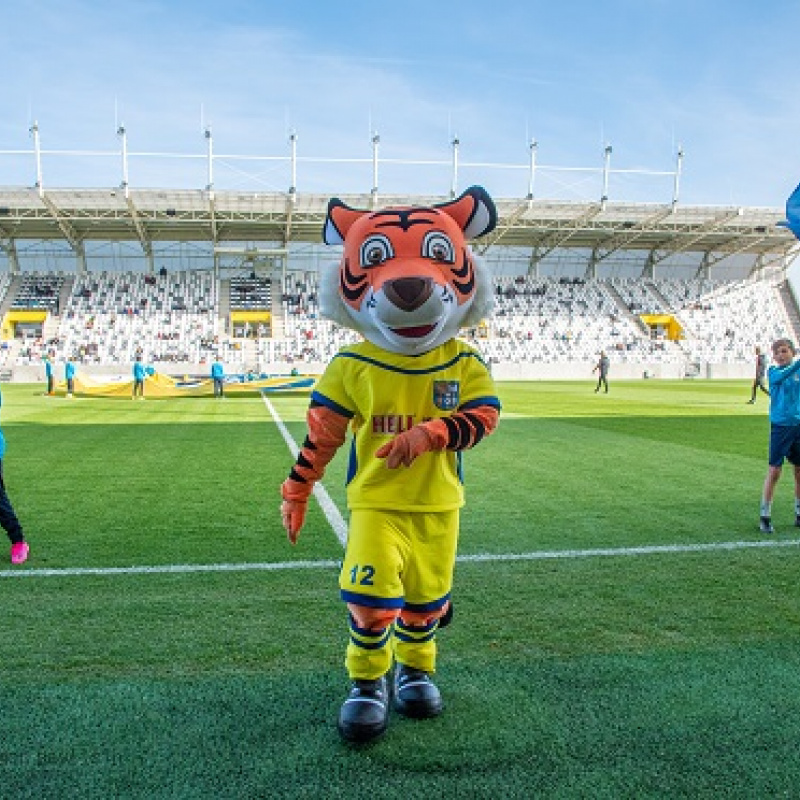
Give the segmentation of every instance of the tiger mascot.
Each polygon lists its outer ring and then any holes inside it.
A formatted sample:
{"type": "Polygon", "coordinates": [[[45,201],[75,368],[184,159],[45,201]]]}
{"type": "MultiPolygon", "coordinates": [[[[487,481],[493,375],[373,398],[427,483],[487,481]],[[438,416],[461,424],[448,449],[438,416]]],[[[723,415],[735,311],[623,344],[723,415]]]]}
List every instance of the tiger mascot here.
{"type": "Polygon", "coordinates": [[[461,327],[473,326],[490,313],[493,301],[490,275],[477,263],[466,242],[491,231],[496,225],[496,207],[484,189],[473,186],[456,199],[435,206],[356,210],[333,198],[329,203],[322,237],[327,245],[343,245],[342,261],[320,277],[320,314],[361,333],[366,340],[338,351],[313,389],[307,416],[308,433],[289,476],[282,486],[282,521],[291,543],[296,544],[313,487],[352,428],[346,498],[350,514],[348,539],[339,579],[341,596],[349,611],[349,634],[345,662],[353,686],[339,713],[338,730],[346,741],[367,742],[381,735],[388,725],[391,670],[393,706],[400,714],[417,718],[433,717],[442,711],[441,693],[431,678],[436,666],[436,631],[452,614],[450,599],[463,494],[460,452],[476,445],[496,427],[501,407],[488,369],[475,348],[455,338],[461,327]]]}

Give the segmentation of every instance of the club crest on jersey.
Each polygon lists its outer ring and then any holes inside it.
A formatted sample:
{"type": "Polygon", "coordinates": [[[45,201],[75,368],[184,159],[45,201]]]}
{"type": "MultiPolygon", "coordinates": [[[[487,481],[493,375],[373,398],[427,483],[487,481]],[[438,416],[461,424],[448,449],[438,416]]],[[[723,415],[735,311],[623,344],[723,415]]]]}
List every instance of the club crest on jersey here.
{"type": "Polygon", "coordinates": [[[433,390],[433,400],[434,404],[438,409],[446,411],[454,410],[458,407],[460,390],[459,381],[434,381],[433,390]]]}

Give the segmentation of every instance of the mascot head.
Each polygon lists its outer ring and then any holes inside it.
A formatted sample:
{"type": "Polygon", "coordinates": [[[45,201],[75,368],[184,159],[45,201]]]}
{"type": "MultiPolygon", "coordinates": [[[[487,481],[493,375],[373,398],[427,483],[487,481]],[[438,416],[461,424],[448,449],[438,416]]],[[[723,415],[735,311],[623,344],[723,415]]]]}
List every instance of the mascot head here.
{"type": "Polygon", "coordinates": [[[330,200],[322,237],[326,244],[344,244],[344,249],[339,268],[322,275],[319,297],[321,314],[341,324],[358,331],[374,344],[391,352],[408,355],[424,353],[455,337],[461,327],[474,325],[490,313],[493,299],[490,274],[477,263],[466,242],[492,231],[496,223],[496,209],[489,195],[480,187],[471,187],[453,201],[428,207],[387,208],[375,211],[352,209],[336,198],[330,200]]]}

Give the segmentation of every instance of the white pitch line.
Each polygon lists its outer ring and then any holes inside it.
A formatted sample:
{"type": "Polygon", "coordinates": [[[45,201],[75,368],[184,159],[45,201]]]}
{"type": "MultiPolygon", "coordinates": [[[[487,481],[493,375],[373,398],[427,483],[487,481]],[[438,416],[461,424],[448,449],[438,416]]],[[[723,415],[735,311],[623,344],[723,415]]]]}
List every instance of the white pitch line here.
{"type": "MultiPolygon", "coordinates": [[[[627,557],[644,555],[731,551],[750,549],[768,549],[794,547],[800,546],[800,539],[786,540],[763,540],[722,542],[716,543],[663,545],[546,551],[535,551],[526,553],[461,555],[456,558],[458,563],[495,562],[511,562],[604,557],[627,557]]],[[[100,576],[150,574],[173,574],[260,571],[277,571],[297,569],[339,569],[340,562],[333,560],[266,562],[231,564],[142,566],[136,567],[98,568],[28,569],[5,570],[0,572],[0,578],[23,577],[66,577],[86,575],[100,576]]]]}
{"type": "MultiPolygon", "coordinates": [[[[342,546],[345,547],[347,539],[347,525],[341,513],[322,484],[318,482],[314,485],[313,493],[342,546]]],[[[291,435],[269,399],[262,393],[263,399],[286,443],[295,459],[299,451],[299,447],[291,435]]]]}

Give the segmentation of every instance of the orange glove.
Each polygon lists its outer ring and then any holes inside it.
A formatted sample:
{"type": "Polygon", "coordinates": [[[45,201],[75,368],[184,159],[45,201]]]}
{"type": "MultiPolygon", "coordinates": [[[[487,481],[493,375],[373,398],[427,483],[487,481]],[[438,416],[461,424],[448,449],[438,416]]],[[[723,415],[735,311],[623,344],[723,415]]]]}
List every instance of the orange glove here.
{"type": "Polygon", "coordinates": [[[281,507],[282,522],[290,542],[296,544],[299,532],[303,526],[307,509],[307,502],[312,490],[312,485],[300,483],[288,477],[281,486],[281,493],[283,500],[281,507]]]}
{"type": "Polygon", "coordinates": [[[314,484],[323,476],[325,468],[345,440],[349,419],[323,406],[316,405],[312,402],[307,414],[308,434],[298,454],[296,462],[289,476],[281,487],[282,502],[281,507],[282,524],[291,543],[295,544],[304,522],[308,499],[312,492],[314,484]]]}
{"type": "Polygon", "coordinates": [[[426,423],[417,425],[398,435],[389,442],[380,447],[375,454],[378,458],[385,458],[387,467],[393,470],[401,465],[409,467],[416,458],[425,452],[444,449],[447,441],[447,432],[443,422],[439,419],[426,423]]]}

